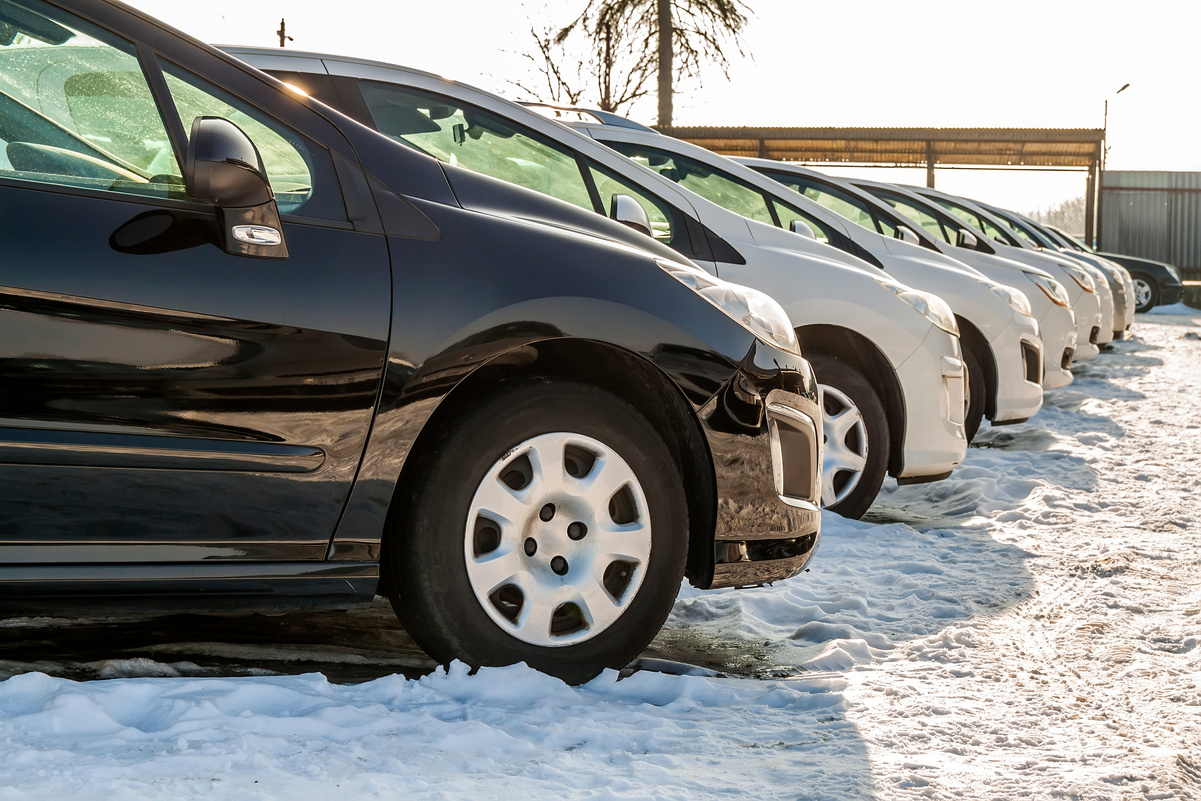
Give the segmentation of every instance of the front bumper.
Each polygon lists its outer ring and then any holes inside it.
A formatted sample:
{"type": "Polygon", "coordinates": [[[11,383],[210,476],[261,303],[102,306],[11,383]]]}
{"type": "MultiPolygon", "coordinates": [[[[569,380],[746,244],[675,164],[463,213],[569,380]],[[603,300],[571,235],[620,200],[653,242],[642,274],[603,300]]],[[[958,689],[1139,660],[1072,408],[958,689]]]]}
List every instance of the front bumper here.
{"type": "Polygon", "coordinates": [[[713,537],[713,559],[707,575],[689,575],[694,584],[704,589],[759,585],[787,578],[803,570],[814,552],[820,535],[821,415],[811,369],[800,357],[759,342],[739,369],[698,412],[711,453],[716,483],[716,525],[713,537]]]}
{"type": "Polygon", "coordinates": [[[1100,300],[1096,294],[1085,291],[1081,289],[1077,298],[1073,299],[1072,308],[1076,318],[1076,337],[1077,345],[1073,360],[1077,362],[1090,360],[1098,355],[1099,349],[1096,341],[1101,329],[1102,319],[1102,310],[1100,300]]]}
{"type": "Polygon", "coordinates": [[[1101,305],[1101,318],[1096,335],[1091,341],[1100,348],[1112,342],[1117,318],[1114,296],[1110,284],[1106,281],[1097,281],[1097,292],[1101,305]]]}
{"type": "Polygon", "coordinates": [[[1075,379],[1070,368],[1075,356],[1077,337],[1075,318],[1072,309],[1052,304],[1039,321],[1044,348],[1044,367],[1042,385],[1044,389],[1057,389],[1068,385],[1075,379]]]}
{"type": "Polygon", "coordinates": [[[1183,302],[1185,295],[1185,287],[1181,284],[1171,284],[1167,285],[1160,285],[1159,289],[1160,291],[1158,305],[1172,305],[1183,302]]]}
{"type": "Polygon", "coordinates": [[[1106,271],[1108,277],[1113,298],[1113,316],[1112,327],[1114,340],[1123,339],[1125,331],[1129,324],[1128,317],[1131,313],[1133,301],[1133,291],[1127,287],[1125,280],[1119,276],[1115,276],[1106,271]]]}
{"type": "Polygon", "coordinates": [[[967,443],[964,431],[965,372],[957,339],[932,325],[923,343],[915,352],[897,367],[897,375],[902,387],[906,416],[901,468],[895,477],[903,483],[917,483],[924,479],[933,480],[947,476],[966,456],[967,443]]]}
{"type": "Polygon", "coordinates": [[[995,411],[992,422],[997,425],[1023,422],[1038,412],[1042,404],[1042,383],[1044,355],[1044,346],[1038,332],[1038,326],[1034,319],[1023,314],[1014,314],[1011,323],[990,343],[997,368],[997,387],[995,411]]]}

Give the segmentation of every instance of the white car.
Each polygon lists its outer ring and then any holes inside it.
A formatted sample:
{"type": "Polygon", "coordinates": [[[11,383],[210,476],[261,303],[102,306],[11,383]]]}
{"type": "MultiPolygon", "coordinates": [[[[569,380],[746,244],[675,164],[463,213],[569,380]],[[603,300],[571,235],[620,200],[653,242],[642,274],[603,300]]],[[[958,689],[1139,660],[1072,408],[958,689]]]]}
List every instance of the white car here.
{"type": "Polygon", "coordinates": [[[1068,290],[1071,307],[1076,317],[1077,343],[1074,361],[1086,361],[1096,357],[1099,352],[1098,341],[1102,327],[1102,305],[1094,279],[1081,264],[1064,256],[1039,250],[1012,231],[1004,221],[972,202],[934,189],[923,187],[903,186],[905,188],[942,206],[987,239],[990,247],[1000,256],[1044,270],[1052,275],[1068,290]]]}
{"type": "Polygon", "coordinates": [[[1032,238],[1041,248],[1073,258],[1086,265],[1094,277],[1105,281],[1112,295],[1113,309],[1112,323],[1113,339],[1123,339],[1126,330],[1133,321],[1134,294],[1133,283],[1126,269],[1107,259],[1078,251],[1062,240],[1061,237],[1040,224],[1023,215],[984,204],[980,204],[1010,223],[1011,228],[1020,234],[1032,238]]]}
{"type": "Polygon", "coordinates": [[[378,62],[267,49],[227,47],[229,53],[267,71],[394,138],[458,166],[518,184],[640,228],[716,275],[765,291],[781,303],[793,321],[804,352],[823,386],[825,438],[822,499],[827,508],[858,517],[875,497],[886,472],[905,484],[945,478],[963,460],[967,445],[963,430],[965,380],[955,317],[942,299],[899,283],[866,264],[818,241],[738,216],[637,165],[603,145],[532,110],[483,91],[427,73],[378,62]]]}
{"type": "MultiPolygon", "coordinates": [[[[1062,373],[1059,364],[1069,332],[1073,350],[1075,342],[1074,322],[1069,308],[1051,303],[1044,291],[1023,278],[1020,266],[1011,262],[1002,267],[990,262],[996,258],[970,250],[959,249],[932,237],[890,205],[845,180],[793,163],[763,159],[735,157],[736,161],[791,189],[873,234],[890,239],[899,239],[932,253],[941,254],[997,283],[1021,293],[1027,300],[1027,315],[1038,321],[1038,331],[1045,357],[1039,359],[1027,341],[1020,341],[1021,364],[995,363],[993,354],[1013,352],[1002,336],[990,343],[976,342],[974,347],[968,344],[968,322],[961,320],[961,349],[967,354],[973,350],[977,355],[977,370],[982,370],[987,383],[988,406],[983,413],[996,425],[1022,421],[1004,414],[1018,404],[1006,396],[1016,391],[1024,395],[1031,392],[1027,384],[1044,386],[1047,372],[1062,373]],[[1004,375],[1004,369],[1020,365],[1021,375],[1004,375]],[[1051,330],[1047,329],[1044,321],[1051,322],[1051,330]]],[[[933,270],[930,277],[935,280],[944,274],[933,270]]],[[[942,294],[958,313],[956,302],[942,294]]]]}
{"type": "Polygon", "coordinates": [[[1077,344],[1076,323],[1066,288],[1046,271],[997,255],[983,233],[970,231],[964,222],[934,202],[894,185],[857,178],[833,179],[839,180],[884,204],[912,223],[919,238],[972,266],[996,281],[1025,288],[1039,326],[1046,356],[1042,381],[1044,389],[1060,388],[1072,383],[1073,375],[1070,369],[1077,344]]]}
{"type": "Polygon", "coordinates": [[[1018,235],[1025,244],[1039,251],[1058,255],[1070,259],[1085,269],[1094,281],[1097,295],[1101,303],[1102,314],[1100,328],[1095,341],[1101,349],[1115,337],[1115,324],[1119,318],[1119,292],[1124,292],[1124,288],[1106,271],[1089,261],[1080,258],[1074,253],[1063,253],[1061,248],[1053,243],[1038,230],[1035,224],[1028,223],[1019,215],[973,199],[976,205],[994,215],[1008,226],[1008,230],[1018,235]]]}
{"type": "Polygon", "coordinates": [[[799,219],[823,241],[872,264],[903,283],[935,294],[947,301],[956,315],[964,361],[968,371],[969,402],[965,417],[965,432],[970,442],[986,412],[995,423],[1017,423],[1028,419],[1042,407],[1042,343],[1025,294],[992,281],[963,263],[910,242],[858,226],[824,206],[755,170],[691,143],[646,130],[587,121],[574,121],[567,123],[695,193],[727,209],[763,223],[789,229],[799,219]]]}

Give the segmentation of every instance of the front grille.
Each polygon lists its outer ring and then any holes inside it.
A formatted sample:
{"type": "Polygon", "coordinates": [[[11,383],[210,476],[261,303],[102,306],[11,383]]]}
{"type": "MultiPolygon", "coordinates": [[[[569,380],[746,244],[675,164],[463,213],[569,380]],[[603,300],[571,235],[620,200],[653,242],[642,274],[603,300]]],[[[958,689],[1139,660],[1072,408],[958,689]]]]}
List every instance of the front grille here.
{"type": "Polygon", "coordinates": [[[1038,349],[1029,343],[1023,342],[1021,345],[1025,379],[1026,381],[1037,384],[1041,384],[1042,374],[1041,354],[1038,349]]]}
{"type": "Polygon", "coordinates": [[[1068,347],[1070,348],[1065,348],[1061,361],[1061,368],[1066,370],[1070,369],[1074,355],[1074,348],[1068,347]]]}
{"type": "Polygon", "coordinates": [[[1097,344],[1099,338],[1100,332],[1100,326],[1095,326],[1090,330],[1089,340],[1090,344],[1097,344]]]}

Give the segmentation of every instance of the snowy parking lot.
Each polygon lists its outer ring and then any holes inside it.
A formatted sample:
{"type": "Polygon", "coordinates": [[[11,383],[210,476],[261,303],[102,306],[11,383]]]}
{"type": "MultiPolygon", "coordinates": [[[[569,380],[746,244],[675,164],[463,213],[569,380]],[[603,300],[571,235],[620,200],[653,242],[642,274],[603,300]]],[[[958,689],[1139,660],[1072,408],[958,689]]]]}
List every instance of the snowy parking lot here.
{"type": "Polygon", "coordinates": [[[136,629],[159,641],[157,647],[129,640],[120,622],[5,621],[0,702],[0,801],[12,799],[373,798],[486,799],[1201,799],[1201,315],[1180,306],[1137,319],[1135,336],[1077,369],[1073,385],[1047,394],[1043,410],[1027,424],[986,429],[949,481],[887,490],[863,522],[825,516],[823,541],[809,571],[771,587],[739,591],[682,591],[667,626],[645,657],[648,666],[687,662],[706,666],[683,676],[644,670],[619,680],[613,671],[574,689],[520,666],[469,673],[460,665],[430,673],[419,655],[390,648],[398,633],[373,634],[371,610],[345,626],[329,616],[305,618],[310,643],[341,637],[317,659],[308,645],[261,643],[261,624],[237,619],[136,629]]]}

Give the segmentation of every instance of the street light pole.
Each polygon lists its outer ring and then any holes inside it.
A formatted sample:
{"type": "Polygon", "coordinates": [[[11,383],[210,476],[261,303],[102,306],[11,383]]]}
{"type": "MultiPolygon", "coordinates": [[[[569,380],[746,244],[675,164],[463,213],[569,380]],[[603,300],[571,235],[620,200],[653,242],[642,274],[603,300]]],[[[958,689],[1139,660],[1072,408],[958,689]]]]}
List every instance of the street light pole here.
{"type": "MultiPolygon", "coordinates": [[[[1103,177],[1106,167],[1107,155],[1109,150],[1107,126],[1108,118],[1108,98],[1104,100],[1102,145],[1098,177],[1094,185],[1089,187],[1089,199],[1096,198],[1095,227],[1095,240],[1089,244],[1099,245],[1101,234],[1101,225],[1103,217],[1102,208],[1104,195],[1102,191],[1103,177]]],[[[1114,93],[1115,96],[1131,86],[1128,81],[1114,93]]],[[[1086,224],[1095,222],[1092,215],[1087,215],[1086,224]]]]}

